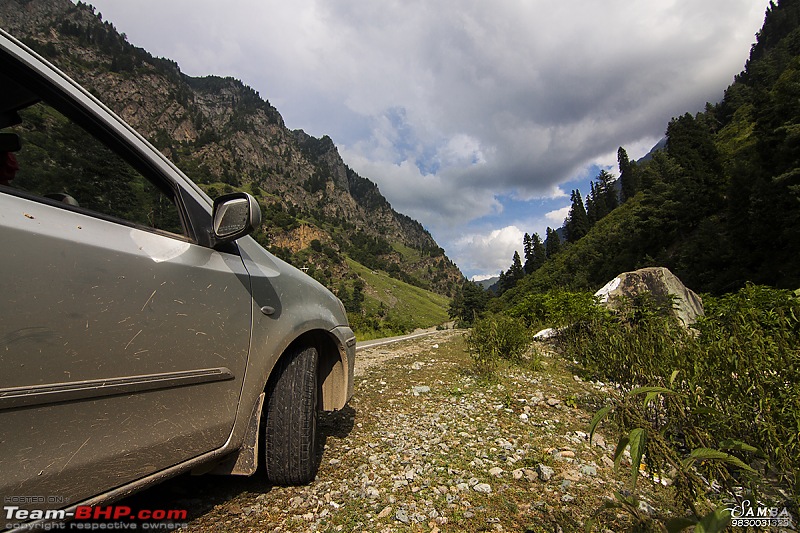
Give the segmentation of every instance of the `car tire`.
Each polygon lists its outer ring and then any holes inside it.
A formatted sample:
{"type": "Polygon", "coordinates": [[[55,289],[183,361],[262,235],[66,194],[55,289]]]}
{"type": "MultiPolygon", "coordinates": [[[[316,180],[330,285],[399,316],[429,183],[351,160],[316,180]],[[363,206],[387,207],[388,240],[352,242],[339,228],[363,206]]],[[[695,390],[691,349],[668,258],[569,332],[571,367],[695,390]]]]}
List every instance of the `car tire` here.
{"type": "Polygon", "coordinates": [[[268,383],[266,404],[264,408],[265,421],[264,442],[266,472],[268,481],[277,485],[300,485],[309,483],[315,478],[319,464],[317,460],[317,418],[319,393],[317,379],[317,367],[318,353],[314,347],[300,346],[291,349],[281,357],[268,383]]]}

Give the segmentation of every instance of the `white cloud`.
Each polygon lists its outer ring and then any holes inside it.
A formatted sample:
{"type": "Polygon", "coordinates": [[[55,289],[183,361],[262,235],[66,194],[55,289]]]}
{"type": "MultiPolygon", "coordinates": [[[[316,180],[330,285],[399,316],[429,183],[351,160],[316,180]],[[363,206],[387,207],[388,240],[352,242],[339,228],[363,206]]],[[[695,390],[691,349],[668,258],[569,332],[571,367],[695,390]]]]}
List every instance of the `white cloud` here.
{"type": "Polygon", "coordinates": [[[471,272],[477,272],[487,276],[497,275],[500,270],[507,270],[512,261],[514,251],[521,252],[524,231],[515,226],[506,226],[506,227],[481,233],[473,233],[465,235],[455,241],[452,247],[454,252],[461,259],[462,269],[471,272]]]}
{"type": "Polygon", "coordinates": [[[545,218],[550,221],[556,224],[556,228],[561,226],[567,216],[568,216],[571,206],[568,205],[562,208],[545,213],[545,218]]]}
{"type": "MultiPolygon", "coordinates": [[[[706,101],[717,101],[744,64],[768,1],[726,0],[651,2],[620,0],[548,3],[398,0],[375,2],[367,0],[298,0],[291,2],[185,0],[121,2],[114,0],[91,1],[134,44],[177,61],[189,75],[232,75],[252,86],[280,110],[290,128],[302,128],[314,136],[330,135],[351,167],[376,182],[395,208],[420,220],[437,238],[481,217],[503,210],[498,198],[508,197],[526,200],[564,195],[561,184],[584,175],[592,165],[615,168],[617,146],[625,146],[632,160],[642,156],[663,135],[670,117],[702,109],[706,101]]],[[[495,227],[511,227],[507,219],[495,227]]],[[[511,256],[497,258],[507,264],[511,256]]]]}

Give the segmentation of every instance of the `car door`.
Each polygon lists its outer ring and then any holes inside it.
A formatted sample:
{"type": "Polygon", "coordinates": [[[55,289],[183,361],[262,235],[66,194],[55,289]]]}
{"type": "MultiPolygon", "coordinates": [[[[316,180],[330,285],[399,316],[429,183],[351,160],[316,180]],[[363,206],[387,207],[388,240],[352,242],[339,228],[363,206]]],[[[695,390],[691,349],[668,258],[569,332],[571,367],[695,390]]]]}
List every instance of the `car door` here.
{"type": "Polygon", "coordinates": [[[0,496],[43,495],[66,506],[225,445],[232,428],[247,360],[251,318],[250,281],[235,248],[224,253],[194,243],[188,234],[188,216],[179,199],[179,183],[142,167],[142,154],[133,166],[119,139],[110,146],[53,107],[40,103],[18,111],[23,124],[2,131],[21,138],[21,149],[14,154],[20,169],[8,186],[0,186],[0,370],[0,496]]]}

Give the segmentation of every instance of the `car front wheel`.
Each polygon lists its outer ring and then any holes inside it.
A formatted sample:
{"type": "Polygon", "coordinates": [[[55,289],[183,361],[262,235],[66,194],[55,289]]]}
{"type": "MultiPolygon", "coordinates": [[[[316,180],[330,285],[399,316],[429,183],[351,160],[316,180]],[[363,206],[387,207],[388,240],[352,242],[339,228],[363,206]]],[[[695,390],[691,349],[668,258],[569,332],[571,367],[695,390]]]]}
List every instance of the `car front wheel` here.
{"type": "Polygon", "coordinates": [[[299,485],[311,482],[315,477],[318,469],[317,452],[317,422],[318,400],[317,367],[318,353],[314,347],[300,346],[290,349],[279,361],[269,381],[267,389],[267,401],[264,408],[265,422],[264,440],[266,473],[270,482],[279,485],[299,485]]]}

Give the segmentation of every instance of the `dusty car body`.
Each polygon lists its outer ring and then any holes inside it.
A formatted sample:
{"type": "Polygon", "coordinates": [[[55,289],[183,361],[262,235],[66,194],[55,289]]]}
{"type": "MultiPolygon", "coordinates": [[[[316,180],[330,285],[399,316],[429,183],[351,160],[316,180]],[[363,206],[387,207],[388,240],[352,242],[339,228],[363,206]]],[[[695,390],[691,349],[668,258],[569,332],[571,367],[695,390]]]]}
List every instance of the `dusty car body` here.
{"type": "Polygon", "coordinates": [[[355,339],[340,301],[316,281],[265,251],[247,234],[260,224],[260,208],[250,195],[237,193],[212,201],[173,164],[92,95],[11,36],[0,29],[0,156],[15,158],[15,177],[0,187],[0,499],[25,509],[43,506],[24,498],[41,495],[49,508],[72,509],[115,499],[189,469],[237,474],[254,474],[260,456],[273,483],[308,483],[316,474],[316,412],[342,408],[352,395],[355,339]]]}

